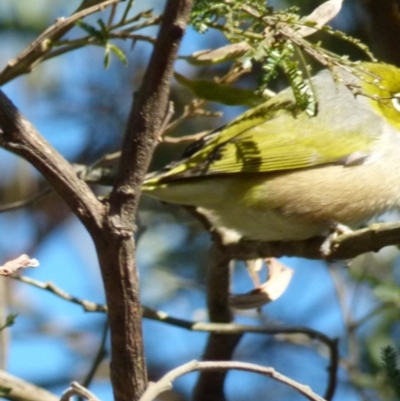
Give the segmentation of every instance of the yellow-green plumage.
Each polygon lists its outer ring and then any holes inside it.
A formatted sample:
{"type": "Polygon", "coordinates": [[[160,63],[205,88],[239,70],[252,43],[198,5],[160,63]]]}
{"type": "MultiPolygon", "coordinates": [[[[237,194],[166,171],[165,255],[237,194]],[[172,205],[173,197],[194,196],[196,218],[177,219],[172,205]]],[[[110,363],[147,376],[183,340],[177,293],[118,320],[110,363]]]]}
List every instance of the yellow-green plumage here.
{"type": "Polygon", "coordinates": [[[313,78],[318,104],[318,114],[313,117],[298,109],[290,89],[284,91],[265,103],[244,113],[207,140],[197,152],[163,171],[149,175],[143,186],[143,191],[164,201],[197,207],[209,220],[212,225],[228,234],[226,241],[236,240],[242,237],[266,241],[306,239],[324,233],[333,222],[354,226],[377,214],[400,206],[400,154],[400,112],[395,95],[400,93],[400,70],[390,65],[365,63],[362,80],[347,73],[341,73],[344,80],[360,87],[368,96],[354,96],[348,88],[334,81],[329,72],[325,71],[313,78]]]}

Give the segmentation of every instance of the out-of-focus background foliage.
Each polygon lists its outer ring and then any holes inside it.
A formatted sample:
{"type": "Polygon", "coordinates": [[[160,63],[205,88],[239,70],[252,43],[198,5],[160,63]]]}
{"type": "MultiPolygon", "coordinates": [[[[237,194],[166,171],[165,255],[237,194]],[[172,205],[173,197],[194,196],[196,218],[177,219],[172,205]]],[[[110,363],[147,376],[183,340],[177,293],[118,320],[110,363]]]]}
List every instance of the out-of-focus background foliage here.
{"type": "MultiPolygon", "coordinates": [[[[288,290],[279,300],[265,307],[258,314],[254,311],[238,314],[236,321],[250,323],[279,323],[286,326],[306,326],[340,339],[341,361],[336,400],[391,399],[392,395],[384,390],[380,361],[381,347],[390,344],[399,349],[400,328],[398,310],[400,295],[394,284],[400,281],[398,250],[393,247],[374,255],[365,255],[352,262],[349,270],[338,264],[327,269],[325,263],[284,257],[283,262],[296,270],[288,290]]],[[[42,64],[31,73],[6,84],[3,89],[46,138],[70,161],[92,163],[105,154],[119,148],[133,91],[139,86],[152,45],[139,41],[134,44],[121,41],[117,43],[126,53],[130,61],[126,67],[114,56],[107,71],[103,67],[104,48],[88,47],[42,64]]],[[[81,308],[36,288],[8,279],[0,279],[1,319],[9,312],[19,313],[15,324],[3,339],[2,363],[9,372],[59,393],[73,380],[83,381],[90,370],[100,344],[106,320],[102,313],[83,313],[81,308]]],[[[138,260],[140,268],[143,304],[166,311],[174,316],[192,320],[206,320],[205,297],[205,272],[210,238],[198,222],[180,208],[161,204],[151,199],[143,199],[139,217],[138,260]]],[[[93,246],[86,232],[57,195],[51,193],[28,208],[0,214],[0,263],[25,252],[39,259],[41,267],[25,273],[40,281],[53,283],[73,295],[100,303],[104,302],[102,286],[93,246]]],[[[272,367],[323,394],[326,385],[327,349],[300,336],[271,336],[247,334],[238,347],[235,358],[272,367]]],[[[400,22],[396,1],[347,0],[331,25],[369,43],[377,56],[400,66],[400,56],[397,26],[400,22]]],[[[76,0],[1,0],[0,5],[0,69],[57,18],[71,13],[80,3],[76,0]]],[[[150,379],[158,378],[170,369],[201,355],[207,336],[151,321],[144,321],[144,337],[150,379]]],[[[46,186],[41,178],[25,161],[0,149],[0,198],[3,205],[34,195],[46,186]]],[[[228,400],[297,400],[301,397],[289,389],[262,377],[232,371],[226,383],[228,400]]],[[[209,110],[223,111],[223,117],[190,119],[180,126],[173,136],[200,132],[223,124],[245,109],[238,107],[223,107],[214,103],[208,106],[209,110]]],[[[201,49],[219,47],[226,43],[221,33],[210,31],[202,35],[189,28],[180,52],[184,56],[201,49]]],[[[321,41],[335,52],[357,59],[364,56],[359,50],[345,42],[319,34],[312,37],[312,41],[321,41]]],[[[108,362],[105,358],[90,389],[103,400],[111,400],[112,396],[107,376],[108,362]]],[[[181,154],[183,145],[161,144],[156,151],[152,168],[159,168],[181,154]]],[[[224,65],[209,69],[194,67],[181,60],[176,63],[176,70],[188,77],[211,77],[224,71],[224,65]]],[[[300,14],[307,15],[323,1],[275,1],[267,4],[281,10],[293,5],[300,8],[300,14]]],[[[177,116],[192,96],[186,88],[174,81],[172,95],[177,116]]],[[[176,382],[177,397],[170,395],[163,399],[188,399],[195,377],[194,373],[176,382]]],[[[242,264],[236,264],[234,292],[251,290],[251,283],[242,264]]],[[[135,0],[134,10],[154,9],[155,14],[162,11],[163,3],[158,1],[135,0]]],[[[256,86],[256,79],[245,78],[244,85],[256,86]]],[[[68,34],[70,38],[76,37],[81,29],[77,27],[68,34]]],[[[284,81],[276,81],[273,89],[284,87],[284,81]]],[[[146,34],[155,35],[157,28],[147,28],[146,34]]],[[[95,15],[86,20],[94,24],[99,16],[95,15]]],[[[99,194],[106,193],[106,188],[95,188],[99,194]]]]}

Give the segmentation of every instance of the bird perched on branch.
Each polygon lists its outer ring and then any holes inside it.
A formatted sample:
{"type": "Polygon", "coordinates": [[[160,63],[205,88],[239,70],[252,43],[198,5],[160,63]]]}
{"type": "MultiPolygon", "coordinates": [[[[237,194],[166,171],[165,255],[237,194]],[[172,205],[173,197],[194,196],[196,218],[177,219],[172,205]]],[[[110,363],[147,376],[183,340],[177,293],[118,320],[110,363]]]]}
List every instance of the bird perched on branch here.
{"type": "Polygon", "coordinates": [[[335,72],[338,79],[334,79],[330,71],[324,70],[311,79],[311,85],[316,95],[318,107],[313,117],[297,105],[291,88],[284,90],[271,99],[246,112],[188,149],[182,160],[171,164],[162,170],[148,175],[142,188],[145,193],[166,202],[195,207],[223,237],[225,243],[245,239],[272,241],[302,240],[326,234],[332,225],[338,223],[355,228],[375,215],[400,207],[400,70],[393,66],[381,63],[360,63],[355,75],[338,67],[335,72]],[[358,90],[356,96],[349,88],[358,90]]]}

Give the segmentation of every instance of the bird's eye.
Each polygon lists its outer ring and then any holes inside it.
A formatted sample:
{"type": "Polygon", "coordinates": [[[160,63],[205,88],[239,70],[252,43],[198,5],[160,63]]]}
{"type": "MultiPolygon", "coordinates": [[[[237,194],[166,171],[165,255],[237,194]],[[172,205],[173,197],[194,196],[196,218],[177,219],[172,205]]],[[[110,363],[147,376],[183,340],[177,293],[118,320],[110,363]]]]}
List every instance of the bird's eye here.
{"type": "Polygon", "coordinates": [[[392,103],[395,109],[400,112],[400,93],[397,93],[393,95],[392,99],[392,103]]]}

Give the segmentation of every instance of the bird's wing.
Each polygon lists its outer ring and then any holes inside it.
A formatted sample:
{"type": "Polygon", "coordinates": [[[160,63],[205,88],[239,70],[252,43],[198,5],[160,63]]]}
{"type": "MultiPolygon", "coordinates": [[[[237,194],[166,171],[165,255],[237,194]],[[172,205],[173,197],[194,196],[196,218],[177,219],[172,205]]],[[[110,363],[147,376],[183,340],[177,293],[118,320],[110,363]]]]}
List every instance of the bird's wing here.
{"type": "MultiPolygon", "coordinates": [[[[359,129],[348,128],[345,121],[333,126],[332,121],[332,113],[322,112],[315,117],[308,116],[305,112],[299,111],[294,101],[288,95],[281,93],[276,100],[268,102],[248,111],[213,135],[209,141],[205,141],[203,147],[185,159],[171,166],[158,177],[163,181],[169,181],[189,177],[245,173],[263,173],[305,168],[326,164],[341,164],[346,165],[360,163],[370,155],[373,137],[365,135],[365,131],[360,125],[359,129]]],[[[359,124],[369,124],[364,121],[359,124]]],[[[340,115],[334,118],[340,119],[340,115]]]]}

